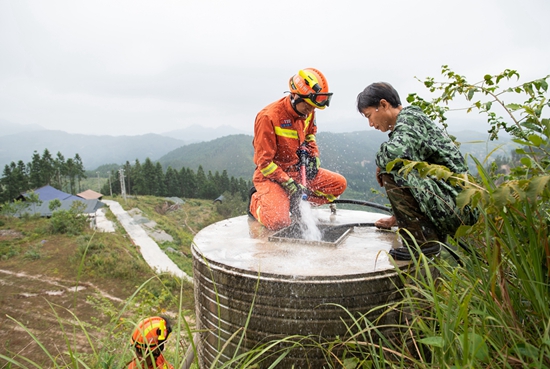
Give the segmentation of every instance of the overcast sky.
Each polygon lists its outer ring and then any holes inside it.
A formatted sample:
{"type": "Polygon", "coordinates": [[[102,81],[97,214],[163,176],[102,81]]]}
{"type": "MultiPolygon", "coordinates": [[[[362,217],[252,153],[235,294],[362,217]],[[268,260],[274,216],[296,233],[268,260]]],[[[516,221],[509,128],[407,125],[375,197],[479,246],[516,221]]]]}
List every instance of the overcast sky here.
{"type": "MultiPolygon", "coordinates": [[[[288,78],[302,68],[314,67],[324,72],[334,96],[330,107],[318,113],[319,130],[338,132],[371,129],[355,108],[356,95],[369,84],[378,81],[390,81],[399,92],[405,105],[407,93],[415,92],[428,97],[425,87],[414,78],[440,77],[441,66],[445,64],[474,83],[487,73],[496,74],[507,68],[519,70],[522,82],[550,74],[550,1],[546,0],[416,0],[356,1],[236,0],[159,0],[153,1],[125,0],[86,1],[64,0],[0,0],[0,120],[21,124],[37,124],[45,128],[87,134],[133,135],[165,132],[197,124],[209,127],[229,125],[251,134],[256,113],[267,104],[283,96],[288,89],[288,78]]],[[[475,113],[449,123],[454,129],[486,129],[475,113]]]]}

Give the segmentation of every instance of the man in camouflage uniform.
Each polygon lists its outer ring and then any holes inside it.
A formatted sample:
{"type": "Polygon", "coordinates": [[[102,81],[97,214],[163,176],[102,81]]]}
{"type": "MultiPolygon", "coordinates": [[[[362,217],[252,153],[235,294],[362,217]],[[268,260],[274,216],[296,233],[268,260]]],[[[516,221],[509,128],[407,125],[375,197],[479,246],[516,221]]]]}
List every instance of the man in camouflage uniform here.
{"type": "MultiPolygon", "coordinates": [[[[359,94],[357,101],[358,110],[368,119],[371,126],[384,132],[389,131],[389,140],[382,144],[376,156],[377,178],[380,185],[385,187],[394,215],[380,220],[374,224],[381,228],[390,228],[395,225],[410,232],[425,254],[434,254],[439,252],[439,242],[445,242],[447,235],[453,235],[461,224],[473,224],[477,218],[469,210],[461,211],[456,204],[456,197],[460,191],[460,187],[454,187],[445,181],[434,178],[422,178],[415,169],[405,176],[397,172],[403,167],[395,164],[390,173],[386,172],[387,164],[396,159],[403,159],[445,166],[454,173],[466,173],[468,169],[463,156],[451,139],[426,116],[418,107],[413,106],[402,108],[398,93],[389,83],[374,83],[359,94]]],[[[410,259],[413,249],[401,248],[390,252],[396,259],[410,259]]],[[[400,232],[407,246],[413,246],[413,241],[407,232],[400,232]]]]}

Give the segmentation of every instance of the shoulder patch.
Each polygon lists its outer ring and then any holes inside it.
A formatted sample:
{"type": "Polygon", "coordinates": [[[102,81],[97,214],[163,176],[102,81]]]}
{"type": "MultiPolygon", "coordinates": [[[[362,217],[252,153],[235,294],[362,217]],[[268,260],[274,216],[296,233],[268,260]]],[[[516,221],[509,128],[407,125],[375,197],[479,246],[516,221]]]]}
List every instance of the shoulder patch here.
{"type": "Polygon", "coordinates": [[[291,127],[292,125],[292,120],[290,119],[281,119],[280,124],[281,127],[284,128],[291,127]]]}

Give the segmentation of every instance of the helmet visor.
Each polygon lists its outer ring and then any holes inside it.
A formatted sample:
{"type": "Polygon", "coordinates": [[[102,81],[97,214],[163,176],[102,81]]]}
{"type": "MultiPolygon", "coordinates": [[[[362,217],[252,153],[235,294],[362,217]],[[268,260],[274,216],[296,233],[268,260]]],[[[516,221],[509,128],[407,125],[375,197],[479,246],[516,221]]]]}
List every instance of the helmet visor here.
{"type": "Polygon", "coordinates": [[[311,93],[309,94],[297,94],[299,97],[310,100],[312,104],[320,108],[324,108],[329,106],[331,98],[333,94],[334,93],[311,93]]]}

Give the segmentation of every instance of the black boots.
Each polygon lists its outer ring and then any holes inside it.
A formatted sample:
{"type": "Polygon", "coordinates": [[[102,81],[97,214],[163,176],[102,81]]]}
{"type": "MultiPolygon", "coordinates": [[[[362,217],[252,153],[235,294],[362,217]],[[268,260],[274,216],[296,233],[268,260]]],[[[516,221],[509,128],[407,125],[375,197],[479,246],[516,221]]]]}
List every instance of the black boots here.
{"type": "Polygon", "coordinates": [[[248,199],[247,212],[248,216],[255,219],[254,215],[252,214],[250,210],[251,200],[252,195],[256,192],[257,192],[256,188],[253,186],[252,186],[249,191],[248,195],[248,199]]]}

